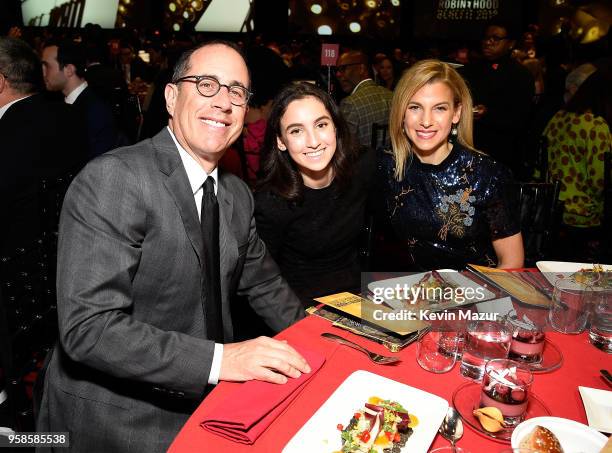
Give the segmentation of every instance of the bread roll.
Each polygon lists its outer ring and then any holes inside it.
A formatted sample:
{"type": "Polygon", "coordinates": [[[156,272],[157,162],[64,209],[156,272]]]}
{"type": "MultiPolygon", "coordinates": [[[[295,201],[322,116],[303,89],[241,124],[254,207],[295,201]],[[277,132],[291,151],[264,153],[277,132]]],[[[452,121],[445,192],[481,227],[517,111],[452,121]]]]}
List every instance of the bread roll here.
{"type": "Polygon", "coordinates": [[[530,434],[526,436],[520,443],[520,448],[530,449],[542,453],[562,453],[564,452],[557,437],[548,429],[539,425],[534,428],[530,434]]]}
{"type": "Polygon", "coordinates": [[[612,437],[610,437],[604,446],[600,453],[612,453],[612,437]]]}

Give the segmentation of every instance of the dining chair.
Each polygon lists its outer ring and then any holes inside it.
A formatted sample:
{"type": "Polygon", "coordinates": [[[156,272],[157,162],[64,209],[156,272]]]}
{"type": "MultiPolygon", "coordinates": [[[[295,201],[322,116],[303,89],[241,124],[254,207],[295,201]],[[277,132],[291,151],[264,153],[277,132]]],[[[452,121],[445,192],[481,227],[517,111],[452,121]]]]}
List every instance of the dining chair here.
{"type": "Polygon", "coordinates": [[[542,135],[539,139],[535,158],[534,167],[537,172],[537,181],[550,181],[550,172],[548,162],[548,141],[546,136],[542,135]]]}
{"type": "Polygon", "coordinates": [[[58,176],[40,180],[36,188],[29,196],[32,200],[19,199],[18,204],[28,206],[27,218],[38,223],[38,227],[23,235],[16,229],[9,226],[10,220],[14,220],[14,204],[6,206],[9,222],[2,225],[3,245],[0,255],[0,366],[3,372],[12,427],[18,431],[34,431],[34,408],[32,402],[33,386],[44,359],[58,337],[55,283],[59,216],[65,193],[72,179],[72,172],[58,176]]]}
{"type": "Polygon", "coordinates": [[[362,228],[359,251],[360,267],[362,271],[371,271],[371,262],[374,244],[374,230],[375,222],[374,215],[368,212],[365,217],[364,224],[362,228]]]}
{"type": "Polygon", "coordinates": [[[388,146],[388,124],[376,123],[372,123],[371,148],[375,150],[382,146],[388,146]]]}
{"type": "Polygon", "coordinates": [[[34,431],[34,415],[31,401],[32,393],[32,384],[40,364],[54,343],[57,336],[57,321],[54,280],[49,268],[49,248],[43,239],[38,239],[26,247],[20,247],[0,258],[0,366],[3,370],[10,416],[13,428],[19,431],[34,431]]]}
{"type": "Polygon", "coordinates": [[[557,237],[562,211],[559,199],[560,184],[558,180],[548,183],[538,183],[524,182],[515,184],[518,195],[518,209],[525,253],[525,267],[533,267],[537,261],[550,257],[552,241],[557,237]]]}

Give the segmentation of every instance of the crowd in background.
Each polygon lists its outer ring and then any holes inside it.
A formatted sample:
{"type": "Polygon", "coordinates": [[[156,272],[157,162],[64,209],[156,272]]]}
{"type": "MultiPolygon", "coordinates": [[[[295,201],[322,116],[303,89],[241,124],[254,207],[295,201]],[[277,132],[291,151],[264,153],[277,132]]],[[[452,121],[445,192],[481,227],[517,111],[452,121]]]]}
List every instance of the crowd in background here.
{"type": "MultiPolygon", "coordinates": [[[[262,176],[260,165],[267,120],[274,97],[288,81],[310,81],[327,91],[343,107],[342,112],[349,123],[356,121],[348,106],[352,89],[343,86],[354,60],[366,63],[365,75],[390,93],[394,90],[403,72],[420,60],[434,58],[452,64],[466,80],[474,101],[474,146],[511,169],[517,181],[561,180],[561,199],[565,204],[561,237],[580,238],[580,246],[558,258],[577,259],[572,253],[587,251],[591,259],[598,259],[601,230],[603,175],[603,154],[611,151],[609,134],[601,125],[610,123],[609,71],[610,65],[609,37],[590,45],[577,45],[564,33],[550,37],[541,36],[535,24],[522,32],[501,25],[488,28],[480,42],[449,41],[377,44],[365,42],[341,43],[341,54],[348,54],[348,66],[320,67],[321,37],[311,36],[288,40],[269,39],[263,36],[241,36],[238,44],[246,54],[252,78],[252,95],[242,138],[228,150],[220,165],[244,179],[253,189],[262,176]],[[571,114],[582,124],[561,138],[555,132],[571,114]],[[585,133],[596,136],[597,143],[571,144],[572,137],[585,133]],[[587,94],[580,93],[579,100],[569,104],[571,96],[587,78],[591,78],[587,94]],[[585,150],[586,168],[567,149],[585,150]],[[594,113],[595,129],[582,127],[591,117],[594,113]],[[600,152],[591,154],[594,145],[600,152]],[[597,71],[597,77],[587,77],[597,71]]],[[[79,76],[86,80],[94,95],[106,105],[98,105],[96,117],[83,127],[89,133],[87,153],[81,156],[82,163],[107,150],[153,136],[168,122],[163,89],[171,80],[173,66],[180,53],[208,37],[198,34],[169,34],[148,30],[104,30],[89,23],[84,29],[12,28],[8,34],[26,40],[41,57],[48,73],[49,46],[55,46],[51,58],[63,47],[81,67],[79,76]]],[[[62,100],[61,89],[46,77],[46,97],[62,100]]],[[[366,131],[361,124],[359,143],[370,145],[371,125],[366,131]]]]}

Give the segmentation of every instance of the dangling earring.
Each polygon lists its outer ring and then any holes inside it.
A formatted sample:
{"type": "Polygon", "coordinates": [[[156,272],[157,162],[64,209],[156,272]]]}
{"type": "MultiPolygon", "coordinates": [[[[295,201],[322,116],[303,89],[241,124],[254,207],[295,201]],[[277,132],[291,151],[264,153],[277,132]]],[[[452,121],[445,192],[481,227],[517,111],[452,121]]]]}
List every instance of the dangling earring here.
{"type": "Polygon", "coordinates": [[[456,138],[458,134],[458,123],[453,123],[452,125],[450,135],[451,133],[452,138],[456,138]]]}

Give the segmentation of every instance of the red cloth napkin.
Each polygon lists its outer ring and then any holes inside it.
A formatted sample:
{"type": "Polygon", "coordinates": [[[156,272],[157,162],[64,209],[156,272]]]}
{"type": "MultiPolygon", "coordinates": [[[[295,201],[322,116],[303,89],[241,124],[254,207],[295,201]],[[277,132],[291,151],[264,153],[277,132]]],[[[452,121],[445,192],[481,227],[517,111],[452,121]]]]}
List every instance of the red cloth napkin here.
{"type": "Polygon", "coordinates": [[[233,441],[246,444],[252,444],[263,432],[285,409],[320,368],[325,361],[325,357],[319,354],[299,347],[293,346],[306,360],[311,368],[311,373],[303,374],[298,379],[288,378],[287,384],[276,384],[254,380],[246,382],[211,411],[201,425],[204,429],[233,441]]]}

